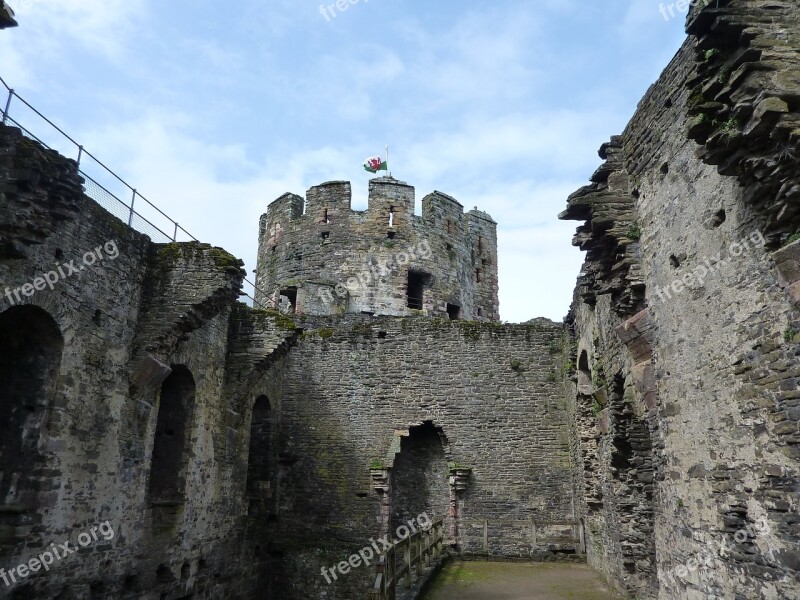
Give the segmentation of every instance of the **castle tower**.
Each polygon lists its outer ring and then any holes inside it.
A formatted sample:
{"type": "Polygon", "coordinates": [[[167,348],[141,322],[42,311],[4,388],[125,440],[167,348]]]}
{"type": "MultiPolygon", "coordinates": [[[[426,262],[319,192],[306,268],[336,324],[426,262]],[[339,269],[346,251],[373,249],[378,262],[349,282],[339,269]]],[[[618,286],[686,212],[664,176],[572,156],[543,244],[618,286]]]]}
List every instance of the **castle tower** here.
{"type": "Polygon", "coordinates": [[[289,193],[273,201],[261,218],[256,283],[256,299],[262,304],[277,302],[285,311],[316,315],[363,313],[401,316],[418,315],[465,320],[499,320],[496,224],[487,213],[473,210],[465,214],[462,205],[446,194],[435,192],[422,199],[422,216],[414,215],[415,191],[413,187],[390,176],[370,180],[367,211],[355,211],[351,209],[352,192],[350,182],[330,182],[308,189],[305,199],[289,193]]]}

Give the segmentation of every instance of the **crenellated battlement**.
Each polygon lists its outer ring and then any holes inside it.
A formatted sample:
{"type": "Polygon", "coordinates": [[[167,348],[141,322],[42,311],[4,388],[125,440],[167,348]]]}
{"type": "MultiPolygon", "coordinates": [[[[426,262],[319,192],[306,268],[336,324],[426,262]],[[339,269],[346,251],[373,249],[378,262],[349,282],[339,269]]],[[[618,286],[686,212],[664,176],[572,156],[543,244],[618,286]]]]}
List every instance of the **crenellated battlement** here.
{"type": "Polygon", "coordinates": [[[260,222],[257,288],[274,300],[284,299],[290,310],[319,314],[338,312],[369,312],[398,315],[423,313],[433,316],[487,320],[498,320],[496,224],[487,213],[475,210],[465,213],[463,205],[449,195],[436,191],[422,198],[422,215],[415,214],[415,187],[391,177],[380,177],[370,180],[367,210],[352,210],[352,185],[345,181],[331,181],[310,188],[304,197],[288,193],[270,203],[260,222]],[[365,276],[381,264],[395,265],[377,275],[365,276]]]}
{"type": "Polygon", "coordinates": [[[488,213],[475,210],[465,213],[463,205],[449,195],[435,191],[422,199],[422,216],[415,214],[416,189],[402,181],[389,177],[379,177],[371,180],[369,185],[368,206],[366,210],[360,211],[352,209],[352,185],[346,181],[331,181],[309,188],[304,198],[295,194],[287,193],[270,203],[261,218],[262,223],[280,220],[302,220],[315,224],[330,224],[336,219],[348,221],[353,217],[362,221],[388,221],[391,214],[392,226],[398,228],[421,221],[429,225],[442,227],[448,235],[457,235],[458,231],[468,231],[466,224],[469,219],[478,218],[494,222],[488,213]]]}

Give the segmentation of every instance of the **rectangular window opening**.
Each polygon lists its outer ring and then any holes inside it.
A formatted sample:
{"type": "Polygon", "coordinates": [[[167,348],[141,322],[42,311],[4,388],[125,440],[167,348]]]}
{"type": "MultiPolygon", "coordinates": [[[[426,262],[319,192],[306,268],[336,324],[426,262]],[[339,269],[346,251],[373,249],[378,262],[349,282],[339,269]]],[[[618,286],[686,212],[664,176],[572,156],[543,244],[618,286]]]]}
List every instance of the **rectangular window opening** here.
{"type": "Polygon", "coordinates": [[[389,214],[389,227],[393,227],[394,225],[394,207],[390,205],[389,214]]]}
{"type": "Polygon", "coordinates": [[[479,283],[480,283],[482,279],[481,276],[481,269],[477,268],[475,272],[476,276],[476,282],[479,283]]]}
{"type": "Polygon", "coordinates": [[[389,231],[387,234],[388,239],[395,239],[396,234],[397,233],[393,231],[389,231]]]}
{"type": "Polygon", "coordinates": [[[283,297],[285,297],[289,304],[287,313],[288,312],[293,315],[296,311],[297,295],[297,287],[292,286],[287,288],[280,291],[281,300],[281,304],[283,304],[283,297]]]}
{"type": "Polygon", "coordinates": [[[330,236],[330,232],[329,231],[325,231],[320,234],[320,237],[324,240],[328,240],[330,236]]]}
{"type": "Polygon", "coordinates": [[[323,221],[324,224],[329,224],[330,222],[329,217],[328,208],[325,208],[324,210],[323,221]]]}
{"type": "Polygon", "coordinates": [[[447,306],[447,312],[450,320],[459,320],[460,316],[461,307],[460,306],[448,303],[447,306]]]}
{"type": "Polygon", "coordinates": [[[428,273],[410,270],[408,273],[408,282],[407,293],[408,307],[417,310],[422,310],[423,306],[423,298],[424,288],[430,277],[428,273]]]}

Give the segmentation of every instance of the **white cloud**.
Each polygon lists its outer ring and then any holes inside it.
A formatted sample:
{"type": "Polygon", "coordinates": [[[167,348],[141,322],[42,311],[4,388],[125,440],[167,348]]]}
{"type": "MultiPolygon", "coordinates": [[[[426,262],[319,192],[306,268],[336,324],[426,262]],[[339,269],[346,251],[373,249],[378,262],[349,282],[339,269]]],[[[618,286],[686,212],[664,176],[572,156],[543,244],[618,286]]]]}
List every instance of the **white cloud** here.
{"type": "Polygon", "coordinates": [[[68,66],[68,49],[80,48],[96,56],[100,56],[107,60],[121,60],[127,39],[134,32],[136,23],[142,20],[146,13],[146,0],[20,0],[12,2],[20,28],[5,32],[0,38],[0,56],[4,57],[3,72],[9,83],[14,86],[44,90],[53,82],[43,79],[42,71],[55,65],[68,66]]]}

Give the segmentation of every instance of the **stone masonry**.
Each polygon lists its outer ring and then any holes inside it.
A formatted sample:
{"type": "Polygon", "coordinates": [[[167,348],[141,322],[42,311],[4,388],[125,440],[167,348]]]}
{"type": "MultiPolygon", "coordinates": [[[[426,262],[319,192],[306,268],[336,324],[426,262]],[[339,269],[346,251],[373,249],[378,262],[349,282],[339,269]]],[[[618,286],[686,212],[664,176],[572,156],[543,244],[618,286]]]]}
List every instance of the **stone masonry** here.
{"type": "Polygon", "coordinates": [[[241,302],[242,262],[221,249],[200,243],[153,244],[86,197],[76,164],[4,125],[0,131],[0,598],[357,600],[364,598],[376,575],[374,564],[331,576],[329,569],[420,514],[443,519],[449,552],[497,559],[586,560],[623,594],[636,599],[800,599],[800,179],[800,6],[796,0],[719,0],[691,4],[685,43],[641,102],[626,129],[599,149],[603,162],[559,217],[580,222],[573,243],[587,254],[565,322],[499,323],[496,223],[438,191],[423,198],[421,217],[414,214],[414,188],[387,176],[371,179],[367,211],[352,211],[350,184],[334,181],[272,201],[259,224],[256,309],[241,302]]]}
{"type": "Polygon", "coordinates": [[[424,315],[446,318],[484,321],[499,320],[496,224],[489,215],[476,209],[466,213],[456,200],[440,192],[429,194],[422,201],[422,217],[414,214],[415,192],[413,187],[390,177],[378,177],[370,180],[368,208],[362,212],[351,210],[352,189],[348,182],[330,182],[309,189],[305,199],[289,193],[272,202],[260,220],[259,250],[256,285],[258,302],[280,302],[299,314],[326,315],[363,312],[397,316],[424,315]]]}
{"type": "Polygon", "coordinates": [[[688,18],[688,39],[654,86],[648,92],[626,130],[600,149],[604,161],[589,185],[572,195],[562,218],[584,221],[573,242],[588,252],[568,321],[574,337],[575,372],[570,412],[576,416],[578,438],[573,446],[574,460],[584,468],[577,474],[578,518],[584,524],[588,561],[621,589],[636,598],[800,598],[800,533],[798,464],[800,376],[796,282],[799,251],[792,235],[800,230],[797,207],[800,128],[800,7],[796,1],[750,2],[695,3],[688,18]]]}

